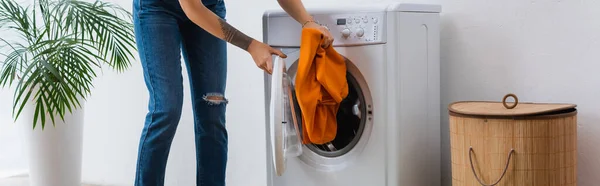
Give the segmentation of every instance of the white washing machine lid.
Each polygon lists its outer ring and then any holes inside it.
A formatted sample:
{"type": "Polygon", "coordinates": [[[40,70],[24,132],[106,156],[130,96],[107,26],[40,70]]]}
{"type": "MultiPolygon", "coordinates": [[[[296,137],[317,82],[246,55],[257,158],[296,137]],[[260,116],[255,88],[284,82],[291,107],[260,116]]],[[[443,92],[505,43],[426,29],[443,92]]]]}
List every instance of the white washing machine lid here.
{"type": "Polygon", "coordinates": [[[282,94],[283,89],[282,85],[283,79],[284,62],[281,58],[277,57],[273,62],[273,69],[272,78],[270,108],[270,136],[271,146],[274,168],[277,175],[280,176],[282,175],[285,169],[285,162],[283,150],[283,133],[282,129],[283,117],[282,110],[283,112],[283,92],[282,94]]]}
{"type": "Polygon", "coordinates": [[[270,117],[270,134],[271,148],[274,168],[277,175],[280,176],[284,173],[286,166],[286,159],[289,157],[296,157],[302,154],[302,147],[301,140],[295,113],[292,109],[294,109],[293,104],[293,92],[291,80],[287,76],[284,59],[277,56],[273,62],[273,70],[271,82],[270,117]]]}

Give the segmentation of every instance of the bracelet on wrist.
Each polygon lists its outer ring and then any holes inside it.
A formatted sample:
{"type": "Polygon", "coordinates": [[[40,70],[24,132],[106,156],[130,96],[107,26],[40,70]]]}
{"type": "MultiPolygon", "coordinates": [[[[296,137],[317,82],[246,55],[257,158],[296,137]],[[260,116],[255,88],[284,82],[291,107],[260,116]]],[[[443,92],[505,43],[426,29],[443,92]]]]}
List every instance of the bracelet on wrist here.
{"type": "Polygon", "coordinates": [[[305,25],[311,22],[316,23],[318,22],[311,20],[310,20],[308,21],[307,21],[302,24],[302,28],[304,28],[305,25]]]}

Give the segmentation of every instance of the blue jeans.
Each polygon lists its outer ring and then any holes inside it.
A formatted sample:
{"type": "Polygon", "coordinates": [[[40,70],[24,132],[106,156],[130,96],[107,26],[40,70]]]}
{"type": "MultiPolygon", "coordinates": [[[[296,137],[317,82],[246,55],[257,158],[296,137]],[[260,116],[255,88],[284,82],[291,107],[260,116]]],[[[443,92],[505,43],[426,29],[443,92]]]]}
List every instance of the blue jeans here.
{"type": "MultiPolygon", "coordinates": [[[[135,181],[135,186],[164,186],[165,171],[170,148],[182,113],[183,95],[183,83],[181,61],[181,53],[185,62],[190,82],[194,121],[197,172],[196,177],[198,186],[225,186],[228,136],[225,126],[227,100],[224,95],[226,83],[227,60],[226,55],[226,42],[210,34],[189,20],[184,13],[177,0],[133,0],[133,11],[136,40],[143,69],[144,78],[149,94],[148,112],[140,139],[135,181]]],[[[203,0],[204,5],[217,15],[224,19],[226,12],[223,0],[203,0]]]]}

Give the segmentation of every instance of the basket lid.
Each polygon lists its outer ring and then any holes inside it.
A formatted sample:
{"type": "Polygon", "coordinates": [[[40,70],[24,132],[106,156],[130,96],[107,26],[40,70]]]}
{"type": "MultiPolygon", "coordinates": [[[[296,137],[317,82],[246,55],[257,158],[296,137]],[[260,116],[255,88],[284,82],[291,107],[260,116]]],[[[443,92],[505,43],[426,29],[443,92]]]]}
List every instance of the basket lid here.
{"type": "Polygon", "coordinates": [[[485,116],[504,116],[508,117],[519,116],[544,115],[559,112],[566,111],[576,108],[575,104],[547,103],[519,103],[517,96],[513,94],[507,94],[502,100],[502,102],[476,101],[463,101],[450,104],[449,108],[450,112],[466,115],[485,116]],[[506,102],[508,97],[513,97],[514,102],[506,102]]]}

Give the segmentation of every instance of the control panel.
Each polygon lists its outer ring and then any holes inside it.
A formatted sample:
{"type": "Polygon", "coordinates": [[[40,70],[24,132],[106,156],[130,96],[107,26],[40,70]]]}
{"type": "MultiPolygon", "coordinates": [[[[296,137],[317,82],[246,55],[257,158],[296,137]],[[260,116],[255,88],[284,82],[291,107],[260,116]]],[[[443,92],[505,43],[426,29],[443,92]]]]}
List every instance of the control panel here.
{"type": "Polygon", "coordinates": [[[334,38],[334,45],[347,45],[370,44],[384,43],[385,41],[384,35],[385,15],[383,12],[366,12],[364,13],[336,14],[319,15],[321,14],[313,15],[314,20],[321,25],[328,28],[334,38]]]}

